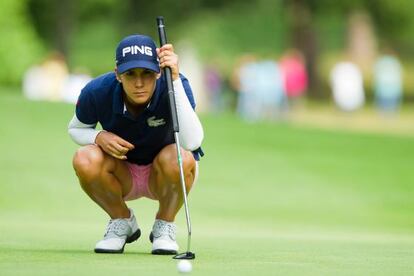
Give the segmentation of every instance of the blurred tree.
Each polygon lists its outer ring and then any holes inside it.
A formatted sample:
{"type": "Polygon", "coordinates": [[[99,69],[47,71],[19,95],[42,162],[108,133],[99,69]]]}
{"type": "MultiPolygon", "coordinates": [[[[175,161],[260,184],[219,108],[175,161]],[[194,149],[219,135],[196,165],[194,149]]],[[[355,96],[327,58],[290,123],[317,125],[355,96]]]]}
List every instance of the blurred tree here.
{"type": "Polygon", "coordinates": [[[348,0],[344,1],[318,0],[185,0],[178,1],[174,0],[145,1],[135,0],[24,0],[21,5],[28,3],[32,22],[41,38],[45,41],[49,49],[57,49],[65,54],[74,65],[88,65],[95,62],[93,72],[97,71],[101,67],[108,68],[112,60],[107,63],[102,63],[103,57],[112,56],[114,44],[124,35],[138,32],[157,37],[155,25],[155,17],[163,14],[169,27],[169,40],[177,41],[184,36],[189,40],[197,44],[204,56],[219,55],[229,64],[234,58],[247,51],[255,52],[260,55],[278,54],[285,48],[291,46],[298,48],[305,54],[310,77],[311,96],[319,96],[319,82],[315,67],[320,50],[332,50],[332,45],[338,48],[345,43],[337,38],[345,35],[346,22],[347,16],[355,10],[365,10],[371,16],[379,38],[396,49],[413,49],[411,35],[414,30],[414,18],[410,15],[414,8],[414,0],[348,0]],[[333,18],[336,22],[336,26],[328,26],[321,30],[321,26],[331,24],[333,18]],[[98,45],[93,52],[90,48],[92,44],[98,45]],[[328,40],[324,35],[336,38],[328,40]],[[335,39],[336,43],[326,43],[335,39]]]}
{"type": "Polygon", "coordinates": [[[319,87],[319,79],[316,70],[316,63],[318,52],[316,32],[313,20],[314,15],[311,4],[311,1],[305,0],[290,0],[285,2],[288,13],[288,22],[290,29],[290,44],[293,48],[297,49],[303,53],[306,61],[306,66],[309,78],[309,95],[316,97],[321,95],[319,87]]]}
{"type": "Polygon", "coordinates": [[[137,32],[137,30],[142,33],[156,33],[154,26],[156,16],[162,15],[168,20],[169,24],[174,25],[184,21],[190,21],[195,11],[206,9],[218,9],[236,3],[246,3],[250,1],[244,0],[223,1],[221,0],[184,0],[178,1],[174,0],[152,1],[128,0],[122,1],[108,0],[27,0],[32,20],[37,31],[50,47],[55,49],[68,56],[71,37],[72,32],[91,22],[103,20],[112,22],[118,27],[121,34],[127,34],[137,32]]]}
{"type": "Polygon", "coordinates": [[[67,0],[62,0],[58,1],[50,0],[28,0],[28,5],[32,20],[37,31],[53,49],[58,51],[67,57],[69,50],[70,36],[71,36],[75,21],[75,11],[74,6],[77,1],[67,0]]]}
{"type": "Polygon", "coordinates": [[[412,42],[412,33],[414,30],[414,19],[413,15],[414,11],[414,1],[410,0],[395,0],[391,1],[385,0],[365,0],[365,8],[371,15],[374,21],[377,30],[377,34],[381,42],[395,49],[397,49],[401,52],[407,51],[407,54],[413,53],[414,49],[412,42]]]}
{"type": "Polygon", "coordinates": [[[0,3],[0,9],[1,13],[0,20],[0,27],[1,39],[2,41],[0,45],[0,84],[19,84],[26,69],[33,63],[38,61],[43,51],[43,47],[41,42],[37,36],[28,18],[26,7],[26,1],[22,0],[18,1],[12,0],[2,0],[0,3]]]}
{"type": "Polygon", "coordinates": [[[213,58],[226,75],[230,76],[239,58],[246,54],[250,54],[255,55],[259,58],[274,59],[288,46],[285,40],[286,29],[285,12],[281,9],[280,0],[260,0],[253,4],[246,1],[235,1],[233,5],[227,4],[219,12],[215,10],[201,10],[186,21],[182,22],[178,27],[176,32],[180,39],[184,39],[194,45],[202,58],[209,64],[213,58]]]}

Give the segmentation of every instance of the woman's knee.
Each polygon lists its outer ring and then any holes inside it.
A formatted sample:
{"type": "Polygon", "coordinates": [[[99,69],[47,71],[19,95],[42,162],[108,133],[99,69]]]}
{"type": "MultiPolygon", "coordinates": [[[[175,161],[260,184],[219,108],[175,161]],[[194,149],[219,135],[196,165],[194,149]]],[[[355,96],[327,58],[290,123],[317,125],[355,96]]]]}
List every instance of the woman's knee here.
{"type": "MultiPolygon", "coordinates": [[[[167,177],[175,182],[179,182],[180,173],[179,171],[178,160],[176,150],[176,148],[174,144],[167,146],[161,150],[154,161],[154,166],[160,171],[167,177]]],[[[181,149],[181,153],[182,163],[185,176],[186,174],[194,172],[195,166],[195,161],[192,153],[181,149]]]]}
{"type": "Polygon", "coordinates": [[[97,146],[93,145],[89,145],[81,148],[77,150],[73,158],[73,167],[75,171],[79,178],[85,179],[95,178],[100,172],[103,166],[105,158],[103,153],[101,149],[97,146]]]}

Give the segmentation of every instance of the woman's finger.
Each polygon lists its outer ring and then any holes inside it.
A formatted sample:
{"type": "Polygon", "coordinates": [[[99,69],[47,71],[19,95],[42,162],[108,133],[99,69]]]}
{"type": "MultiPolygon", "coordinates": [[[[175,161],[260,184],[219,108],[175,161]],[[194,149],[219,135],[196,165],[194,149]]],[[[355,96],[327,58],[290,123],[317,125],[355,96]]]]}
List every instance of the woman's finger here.
{"type": "Polygon", "coordinates": [[[113,157],[121,160],[125,160],[128,158],[124,155],[122,155],[112,154],[113,157]]]}
{"type": "Polygon", "coordinates": [[[167,51],[167,50],[172,51],[174,51],[174,48],[172,44],[167,44],[163,45],[160,49],[160,52],[167,51]]]}
{"type": "Polygon", "coordinates": [[[129,149],[125,147],[118,143],[114,143],[116,144],[113,144],[113,146],[116,150],[116,153],[121,155],[125,155],[129,150],[129,149]]]}
{"type": "Polygon", "coordinates": [[[161,58],[165,57],[166,56],[170,56],[174,55],[174,52],[167,50],[165,51],[163,51],[158,54],[158,57],[161,58]]]}
{"type": "Polygon", "coordinates": [[[128,149],[129,150],[130,150],[134,149],[134,145],[123,139],[119,137],[118,143],[122,146],[128,149]]]}

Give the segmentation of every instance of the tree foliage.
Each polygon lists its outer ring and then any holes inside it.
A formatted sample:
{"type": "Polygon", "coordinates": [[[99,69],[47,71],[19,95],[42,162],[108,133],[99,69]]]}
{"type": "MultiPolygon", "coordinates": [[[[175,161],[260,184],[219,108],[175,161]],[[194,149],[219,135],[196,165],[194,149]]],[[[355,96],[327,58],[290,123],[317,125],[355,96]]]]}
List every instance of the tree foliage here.
{"type": "MultiPolygon", "coordinates": [[[[235,56],[243,51],[257,49],[258,53],[265,54],[273,50],[277,55],[281,48],[301,43],[307,47],[309,57],[317,55],[317,50],[328,50],[341,44],[338,33],[343,31],[347,15],[356,10],[363,10],[371,16],[379,41],[391,46],[403,53],[413,53],[414,49],[411,34],[414,30],[414,1],[408,0],[283,0],[163,0],[151,1],[129,0],[2,0],[0,4],[0,20],[2,31],[2,43],[0,47],[0,59],[3,65],[1,81],[16,82],[20,78],[25,67],[37,59],[41,53],[43,45],[48,49],[61,51],[75,66],[80,65],[91,64],[92,60],[91,56],[97,54],[103,56],[112,55],[114,44],[125,35],[138,32],[156,36],[155,21],[156,16],[164,15],[169,25],[169,35],[176,36],[185,35],[196,40],[205,56],[217,52],[223,53],[223,59],[235,56]],[[303,7],[307,12],[299,14],[291,10],[294,5],[303,7]],[[19,58],[15,60],[9,51],[12,47],[18,54],[19,58]],[[323,43],[311,34],[323,34],[323,43]],[[257,41],[256,45],[249,45],[250,41],[257,41]]],[[[99,68],[103,64],[96,64],[94,68],[99,68]]],[[[109,67],[109,62],[103,66],[109,67]]]]}
{"type": "Polygon", "coordinates": [[[28,19],[26,9],[26,1],[22,0],[18,1],[12,0],[2,0],[0,3],[0,10],[2,15],[0,17],[0,31],[1,35],[0,52],[0,83],[5,84],[15,83],[19,82],[27,67],[38,60],[42,53],[42,44],[36,35],[31,23],[28,19]]]}

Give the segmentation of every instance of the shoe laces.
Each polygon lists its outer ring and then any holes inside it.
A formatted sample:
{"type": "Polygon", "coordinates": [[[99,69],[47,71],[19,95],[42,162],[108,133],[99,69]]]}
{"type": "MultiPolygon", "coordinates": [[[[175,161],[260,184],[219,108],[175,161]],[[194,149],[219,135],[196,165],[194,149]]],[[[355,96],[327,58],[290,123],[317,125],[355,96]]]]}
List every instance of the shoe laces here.
{"type": "Polygon", "coordinates": [[[119,237],[125,235],[127,231],[126,231],[128,227],[127,222],[123,219],[111,219],[108,224],[106,233],[105,233],[104,237],[107,237],[111,235],[115,235],[119,237]]]}
{"type": "Polygon", "coordinates": [[[158,238],[159,237],[167,235],[173,240],[175,240],[176,232],[176,227],[173,223],[169,223],[162,221],[157,220],[154,226],[153,236],[158,238]]]}

